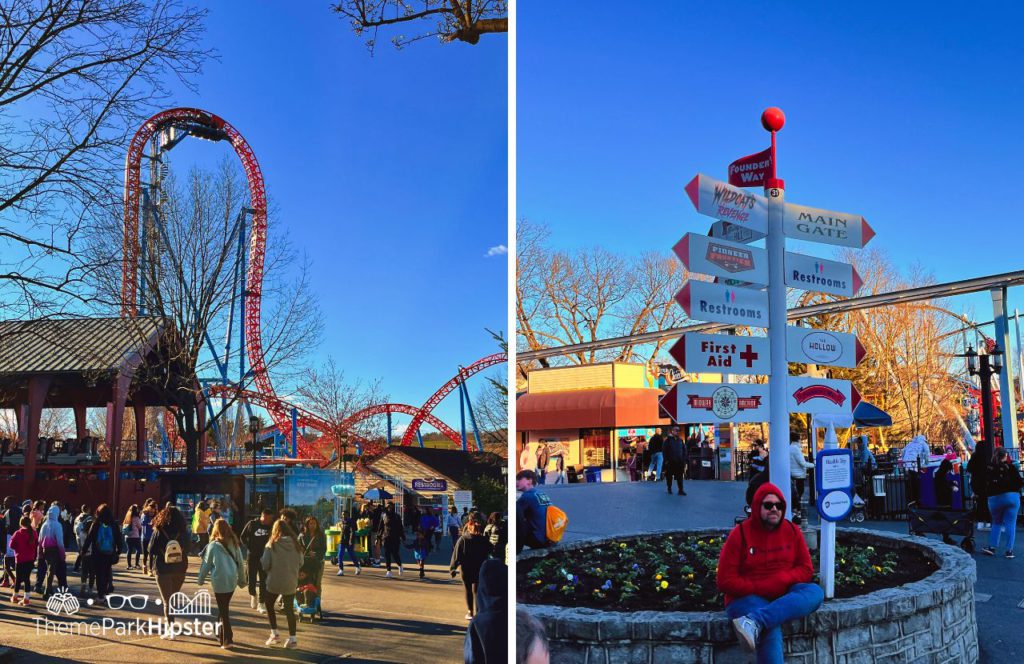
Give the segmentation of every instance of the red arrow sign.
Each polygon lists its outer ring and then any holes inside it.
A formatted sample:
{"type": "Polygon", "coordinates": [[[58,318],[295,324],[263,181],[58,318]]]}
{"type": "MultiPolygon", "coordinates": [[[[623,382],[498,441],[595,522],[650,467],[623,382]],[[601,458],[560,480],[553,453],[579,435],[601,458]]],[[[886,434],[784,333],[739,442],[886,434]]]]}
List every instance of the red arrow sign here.
{"type": "Polygon", "coordinates": [[[678,384],[672,386],[666,394],[661,397],[659,402],[661,413],[670,418],[672,422],[677,422],[677,409],[678,397],[676,392],[680,385],[678,384]]]}

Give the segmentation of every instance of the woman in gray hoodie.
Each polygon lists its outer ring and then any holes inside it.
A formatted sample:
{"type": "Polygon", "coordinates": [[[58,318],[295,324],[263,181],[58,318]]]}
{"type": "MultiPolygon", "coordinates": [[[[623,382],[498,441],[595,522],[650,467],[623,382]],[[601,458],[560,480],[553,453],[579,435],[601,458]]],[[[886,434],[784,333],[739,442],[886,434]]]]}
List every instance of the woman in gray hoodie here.
{"type": "Polygon", "coordinates": [[[235,589],[246,585],[246,577],[240,543],[227,521],[221,517],[215,522],[210,535],[210,543],[202,553],[202,561],[198,576],[198,583],[201,587],[209,576],[217,605],[221,628],[219,635],[221,648],[228,650],[233,647],[233,632],[229,614],[230,602],[235,589]]]}
{"type": "Polygon", "coordinates": [[[290,636],[282,645],[286,648],[293,648],[297,647],[296,630],[296,617],[294,611],[294,597],[298,582],[299,571],[303,562],[303,556],[298,546],[295,530],[283,518],[275,522],[261,559],[262,566],[266,573],[266,586],[265,605],[271,633],[265,645],[271,646],[279,642],[275,607],[278,597],[282,598],[290,636]]]}

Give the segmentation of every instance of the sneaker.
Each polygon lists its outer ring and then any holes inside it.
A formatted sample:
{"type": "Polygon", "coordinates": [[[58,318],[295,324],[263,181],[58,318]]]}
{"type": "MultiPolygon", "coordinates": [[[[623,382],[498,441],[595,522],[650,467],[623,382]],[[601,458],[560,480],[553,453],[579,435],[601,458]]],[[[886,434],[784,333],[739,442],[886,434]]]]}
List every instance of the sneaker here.
{"type": "Polygon", "coordinates": [[[257,607],[257,597],[254,595],[250,595],[250,608],[252,609],[256,609],[257,607]]]}
{"type": "Polygon", "coordinates": [[[13,592],[9,600],[13,603],[19,603],[21,598],[21,596],[13,592]]]}
{"type": "Polygon", "coordinates": [[[343,576],[345,575],[344,571],[345,570],[340,568],[337,573],[336,576],[343,576]]]}
{"type": "Polygon", "coordinates": [[[234,644],[230,643],[220,645],[221,649],[226,650],[232,650],[234,644]]]}
{"type": "Polygon", "coordinates": [[[257,609],[259,614],[264,615],[262,614],[266,614],[266,609],[265,605],[261,604],[259,604],[257,609]]]}
{"type": "Polygon", "coordinates": [[[266,641],[264,645],[271,646],[278,644],[280,640],[277,634],[272,633],[266,641]]]}
{"type": "Polygon", "coordinates": [[[749,650],[754,651],[756,647],[761,628],[756,621],[746,616],[743,616],[732,620],[733,627],[739,640],[746,645],[749,650]]]}
{"type": "Polygon", "coordinates": [[[361,572],[361,567],[359,567],[357,566],[355,570],[354,575],[358,576],[361,572]]]}
{"type": "Polygon", "coordinates": [[[984,547],[981,551],[985,554],[990,556],[994,556],[995,552],[994,548],[990,547],[984,547]]]}
{"type": "Polygon", "coordinates": [[[465,616],[465,619],[468,620],[472,620],[473,616],[472,613],[468,612],[467,612],[465,616]]]}
{"type": "Polygon", "coordinates": [[[404,566],[400,565],[398,567],[398,575],[401,576],[403,572],[403,567],[404,566]]]}
{"type": "Polygon", "coordinates": [[[30,600],[27,596],[20,601],[21,606],[26,606],[26,607],[30,605],[30,600]]]}
{"type": "Polygon", "coordinates": [[[1014,552],[1012,550],[1008,550],[1005,554],[1005,558],[1009,559],[1013,559],[1015,556],[1014,552]]]}
{"type": "Polygon", "coordinates": [[[285,641],[282,646],[287,649],[293,649],[297,647],[297,638],[293,636],[289,636],[285,641]]]}

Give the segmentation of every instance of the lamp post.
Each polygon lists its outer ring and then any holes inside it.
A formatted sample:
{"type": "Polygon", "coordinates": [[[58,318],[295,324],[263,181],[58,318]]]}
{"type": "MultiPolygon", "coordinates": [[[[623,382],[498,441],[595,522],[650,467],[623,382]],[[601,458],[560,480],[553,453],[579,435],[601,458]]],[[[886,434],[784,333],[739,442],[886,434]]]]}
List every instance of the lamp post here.
{"type": "Polygon", "coordinates": [[[970,346],[964,355],[967,361],[968,372],[972,376],[980,376],[980,386],[982,401],[982,415],[983,437],[990,451],[994,449],[994,418],[992,398],[991,377],[999,374],[1002,368],[1001,362],[1002,352],[997,344],[988,354],[980,355],[970,346]]]}
{"type": "Polygon", "coordinates": [[[347,451],[349,436],[349,434],[344,432],[339,434],[338,438],[341,451],[340,457],[340,461],[342,465],[342,471],[347,473],[347,451]]]}
{"type": "Polygon", "coordinates": [[[256,508],[257,498],[256,484],[257,480],[257,442],[256,438],[260,427],[260,421],[258,417],[254,416],[250,416],[249,421],[249,431],[251,435],[251,441],[252,459],[253,459],[251,495],[250,502],[253,508],[256,508]]]}

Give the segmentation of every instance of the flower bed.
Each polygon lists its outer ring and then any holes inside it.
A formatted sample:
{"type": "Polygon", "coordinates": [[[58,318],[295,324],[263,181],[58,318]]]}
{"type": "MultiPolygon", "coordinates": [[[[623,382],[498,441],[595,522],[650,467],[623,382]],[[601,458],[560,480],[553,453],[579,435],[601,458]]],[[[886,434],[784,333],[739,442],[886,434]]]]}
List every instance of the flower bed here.
{"type": "MultiPolygon", "coordinates": [[[[568,542],[547,549],[523,551],[517,558],[518,608],[531,614],[545,626],[550,642],[551,659],[562,664],[685,662],[719,663],[749,661],[751,655],[739,644],[720,604],[707,604],[706,610],[684,610],[683,564],[693,567],[694,580],[703,589],[713,589],[715,563],[724,532],[716,530],[670,531],[568,542]],[[629,547],[640,548],[639,544],[662,544],[651,548],[646,565],[666,565],[677,577],[657,579],[653,568],[646,571],[631,598],[612,592],[617,583],[611,575],[623,571],[622,588],[639,560],[630,560],[625,569],[607,563],[625,562],[629,547]],[[571,594],[556,586],[554,594],[538,576],[531,581],[528,575],[547,559],[566,564],[548,571],[558,574],[564,565],[576,589],[571,594]],[[588,571],[599,548],[604,566],[593,567],[594,579],[588,571]],[[664,542],[672,541],[675,559],[665,559],[664,542]],[[666,601],[679,595],[680,606],[669,606],[666,601]],[[641,604],[640,593],[652,599],[650,605],[641,604]],[[530,594],[549,593],[551,602],[530,594]],[[597,600],[604,601],[603,608],[594,608],[597,600]]],[[[845,590],[853,596],[827,600],[818,611],[783,626],[784,660],[788,663],[897,661],[974,662],[979,658],[974,603],[975,562],[960,549],[924,538],[847,528],[839,533],[843,547],[837,571],[861,568],[865,575],[844,575],[845,590]],[[926,568],[935,570],[916,581],[900,581],[921,574],[926,568]],[[901,576],[923,560],[915,575],[901,576]]]]}
{"type": "MultiPolygon", "coordinates": [[[[616,540],[590,548],[553,552],[551,556],[521,562],[517,575],[517,599],[521,603],[587,607],[616,611],[650,610],[703,611],[722,609],[724,599],[716,586],[716,570],[724,536],[716,535],[676,533],[616,540]]],[[[836,598],[851,597],[881,588],[893,587],[925,578],[937,569],[937,564],[914,549],[845,544],[840,532],[836,552],[836,598]]],[[[817,571],[819,565],[815,551],[812,560],[817,571]]]]}

